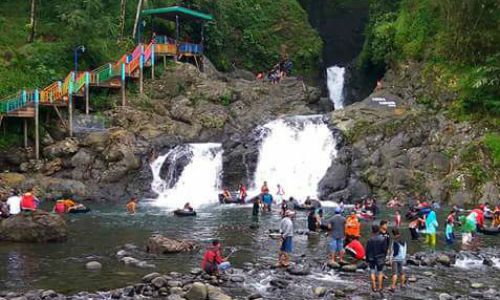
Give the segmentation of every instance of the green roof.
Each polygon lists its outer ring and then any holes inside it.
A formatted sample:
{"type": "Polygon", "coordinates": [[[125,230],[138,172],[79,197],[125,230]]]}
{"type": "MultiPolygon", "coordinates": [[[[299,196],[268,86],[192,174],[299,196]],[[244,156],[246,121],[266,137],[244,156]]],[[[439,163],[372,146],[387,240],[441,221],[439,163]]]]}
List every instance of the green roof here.
{"type": "Polygon", "coordinates": [[[179,6],[174,6],[170,7],[166,7],[142,10],[141,15],[153,15],[158,16],[162,18],[174,20],[176,15],[183,19],[195,19],[210,20],[214,20],[212,15],[199,12],[186,8],[179,6]]]}

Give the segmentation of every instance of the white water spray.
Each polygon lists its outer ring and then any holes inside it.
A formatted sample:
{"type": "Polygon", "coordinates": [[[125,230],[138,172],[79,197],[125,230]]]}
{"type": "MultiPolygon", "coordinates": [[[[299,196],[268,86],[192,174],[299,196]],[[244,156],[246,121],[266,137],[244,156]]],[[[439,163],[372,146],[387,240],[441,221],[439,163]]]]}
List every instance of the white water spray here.
{"type": "Polygon", "coordinates": [[[327,86],[329,93],[329,99],[333,102],[335,110],[342,109],[343,107],[343,92],[344,82],[345,68],[343,67],[333,66],[328,68],[327,69],[327,86]]]}
{"type": "Polygon", "coordinates": [[[278,183],[284,188],[286,198],[291,196],[302,201],[308,196],[316,198],[318,194],[318,184],[326,172],[336,154],[335,146],[336,142],[331,132],[320,116],[299,116],[275,120],[263,126],[263,139],[260,149],[258,163],[254,178],[254,192],[258,192],[263,181],[267,181],[271,194],[276,195],[278,183]]]}
{"type": "Polygon", "coordinates": [[[221,183],[222,161],[222,148],[220,144],[212,143],[206,144],[190,144],[182,146],[177,146],[164,155],[158,157],[151,165],[153,175],[152,190],[158,194],[158,198],[154,200],[153,205],[169,208],[182,208],[187,201],[194,207],[199,207],[203,205],[217,202],[217,196],[221,183]],[[173,179],[170,172],[165,180],[160,177],[160,172],[163,165],[167,159],[175,164],[176,159],[186,155],[186,151],[190,151],[190,161],[184,168],[178,178],[177,182],[173,183],[173,179]]]}

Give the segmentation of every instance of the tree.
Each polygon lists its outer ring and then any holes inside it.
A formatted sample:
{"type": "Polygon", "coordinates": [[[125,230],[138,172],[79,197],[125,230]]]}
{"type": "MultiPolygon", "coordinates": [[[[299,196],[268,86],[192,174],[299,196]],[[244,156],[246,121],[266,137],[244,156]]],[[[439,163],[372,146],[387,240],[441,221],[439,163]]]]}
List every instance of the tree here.
{"type": "Polygon", "coordinates": [[[126,0],[121,0],[121,10],[119,22],[120,23],[119,26],[120,34],[118,40],[119,41],[121,41],[123,39],[124,35],[125,19],[126,11],[126,0]]]}
{"type": "Polygon", "coordinates": [[[139,21],[140,15],[142,8],[143,0],[138,0],[138,4],[136,14],[135,20],[133,28],[133,31],[132,35],[133,39],[135,39],[137,32],[137,28],[139,21]]]}
{"type": "Polygon", "coordinates": [[[30,31],[30,33],[28,37],[28,43],[30,43],[34,41],[35,34],[36,30],[36,19],[37,5],[37,1],[39,0],[32,0],[31,2],[30,21],[29,27],[30,31]]]}

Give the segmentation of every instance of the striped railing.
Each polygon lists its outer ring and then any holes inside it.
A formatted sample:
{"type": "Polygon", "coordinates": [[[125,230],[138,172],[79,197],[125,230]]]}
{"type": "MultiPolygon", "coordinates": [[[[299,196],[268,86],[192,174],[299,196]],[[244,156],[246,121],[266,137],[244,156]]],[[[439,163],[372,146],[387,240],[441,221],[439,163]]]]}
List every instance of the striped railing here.
{"type": "Polygon", "coordinates": [[[62,97],[62,86],[61,88],[62,83],[60,81],[56,81],[51,84],[43,89],[40,93],[40,102],[43,103],[52,103],[61,99],[62,97]]]}

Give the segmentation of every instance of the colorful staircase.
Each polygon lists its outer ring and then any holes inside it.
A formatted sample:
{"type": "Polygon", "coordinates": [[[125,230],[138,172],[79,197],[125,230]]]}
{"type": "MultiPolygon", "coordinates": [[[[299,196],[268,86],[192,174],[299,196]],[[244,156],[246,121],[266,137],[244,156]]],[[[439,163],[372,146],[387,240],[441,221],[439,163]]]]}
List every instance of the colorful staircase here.
{"type": "Polygon", "coordinates": [[[83,88],[90,86],[105,87],[109,88],[121,86],[121,81],[124,76],[132,78],[138,78],[138,73],[140,69],[154,64],[155,55],[166,56],[190,56],[202,54],[202,44],[180,43],[165,36],[156,36],[153,42],[146,45],[140,44],[134,49],[132,53],[123,55],[116,63],[107,63],[91,71],[77,72],[72,71],[61,81],[54,82],[43,89],[23,90],[14,95],[0,100],[0,115],[12,117],[33,117],[35,112],[33,106],[36,101],[40,105],[55,105],[62,106],[67,105],[71,95],[83,95],[83,88]]]}

